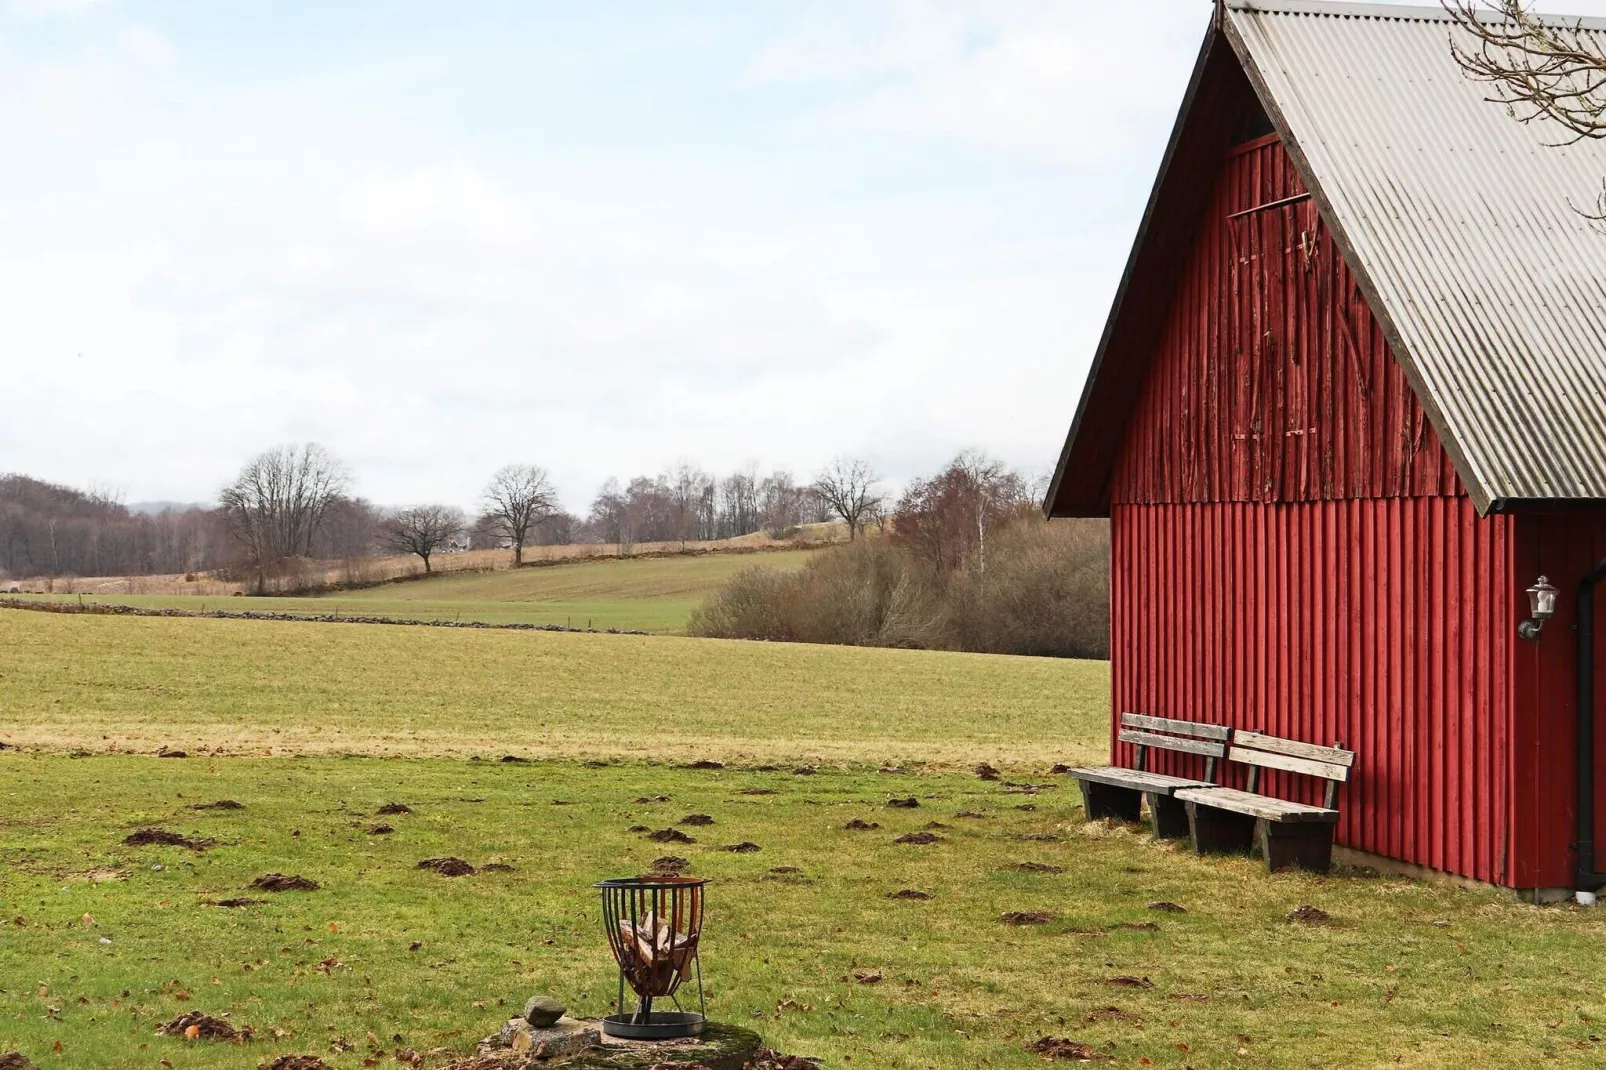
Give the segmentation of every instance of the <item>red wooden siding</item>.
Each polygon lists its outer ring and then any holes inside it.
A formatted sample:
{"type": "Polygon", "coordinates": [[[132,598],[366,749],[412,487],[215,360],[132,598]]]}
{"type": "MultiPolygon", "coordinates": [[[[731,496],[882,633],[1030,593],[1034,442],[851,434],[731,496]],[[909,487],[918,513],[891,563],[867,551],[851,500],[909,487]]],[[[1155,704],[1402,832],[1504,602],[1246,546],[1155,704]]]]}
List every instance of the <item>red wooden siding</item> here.
{"type": "Polygon", "coordinates": [[[1462,493],[1453,468],[1314,205],[1280,142],[1271,135],[1228,152],[1169,312],[1113,475],[1111,503],[1306,501],[1362,497],[1451,495],[1462,493]]]}
{"type": "MultiPolygon", "coordinates": [[[[1114,711],[1129,710],[1226,724],[1324,744],[1340,740],[1358,752],[1354,775],[1342,793],[1339,843],[1485,881],[1512,885],[1511,754],[1514,702],[1513,517],[1479,518],[1466,497],[1420,497],[1261,505],[1252,503],[1125,505],[1112,509],[1112,694],[1114,711]]],[[[1306,778],[1266,776],[1262,791],[1317,802],[1320,788],[1306,778]]],[[[1173,754],[1170,769],[1198,776],[1198,764],[1173,754]]],[[[1116,745],[1118,761],[1133,761],[1129,747],[1116,745]]]]}

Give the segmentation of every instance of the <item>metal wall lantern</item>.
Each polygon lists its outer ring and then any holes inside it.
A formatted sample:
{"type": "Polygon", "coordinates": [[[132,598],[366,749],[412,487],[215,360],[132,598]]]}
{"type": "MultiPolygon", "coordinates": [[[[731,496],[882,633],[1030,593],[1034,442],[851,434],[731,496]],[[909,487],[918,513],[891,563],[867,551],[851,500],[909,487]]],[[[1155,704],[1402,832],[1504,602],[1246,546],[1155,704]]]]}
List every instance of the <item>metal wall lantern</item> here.
{"type": "Polygon", "coordinates": [[[1557,588],[1550,584],[1544,575],[1540,575],[1536,583],[1527,589],[1530,602],[1530,618],[1519,622],[1518,633],[1521,638],[1528,640],[1536,640],[1541,633],[1544,623],[1554,615],[1557,592],[1557,588]]]}

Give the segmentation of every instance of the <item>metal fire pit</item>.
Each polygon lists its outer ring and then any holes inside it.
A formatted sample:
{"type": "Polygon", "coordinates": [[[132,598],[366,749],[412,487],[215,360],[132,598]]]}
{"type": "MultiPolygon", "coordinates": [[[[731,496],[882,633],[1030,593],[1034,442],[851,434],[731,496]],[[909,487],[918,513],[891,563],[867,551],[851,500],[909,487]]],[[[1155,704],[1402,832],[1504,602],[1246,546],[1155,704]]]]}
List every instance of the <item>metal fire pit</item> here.
{"type": "Polygon", "coordinates": [[[700,970],[699,944],[702,921],[705,878],[655,874],[600,882],[604,924],[619,971],[618,1013],[603,1017],[601,1030],[607,1035],[631,1039],[661,1039],[700,1035],[707,1020],[700,970]],[[694,976],[698,1010],[683,1010],[675,993],[688,976],[694,976]],[[633,1014],[625,1011],[625,991],[627,985],[638,997],[633,1014]],[[674,1011],[654,1011],[654,1000],[667,998],[674,1004],[674,1011]]]}

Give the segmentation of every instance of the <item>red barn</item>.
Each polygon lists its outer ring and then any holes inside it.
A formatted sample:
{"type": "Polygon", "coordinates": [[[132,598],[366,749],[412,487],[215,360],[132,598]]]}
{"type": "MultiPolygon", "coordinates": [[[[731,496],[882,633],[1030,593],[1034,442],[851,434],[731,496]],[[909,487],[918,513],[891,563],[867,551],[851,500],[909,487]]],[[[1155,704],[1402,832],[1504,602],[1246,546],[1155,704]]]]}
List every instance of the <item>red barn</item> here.
{"type": "MultiPolygon", "coordinates": [[[[1606,697],[1590,599],[1606,560],[1606,232],[1576,209],[1594,204],[1606,172],[1606,147],[1596,140],[1559,148],[1560,130],[1516,122],[1456,66],[1447,41],[1456,28],[1441,9],[1283,0],[1227,0],[1208,31],[1045,504],[1051,516],[1109,516],[1112,535],[1112,709],[1224,724],[1357,751],[1336,837],[1342,850],[1518,889],[1535,896],[1606,885],[1592,839],[1606,820],[1606,731],[1595,731],[1606,697]],[[1541,573],[1560,589],[1555,618],[1534,639],[1518,636],[1541,573]]],[[[1172,755],[1171,773],[1199,776],[1188,755],[1172,755]]],[[[1289,799],[1313,787],[1265,781],[1289,799]]],[[[1134,759],[1111,731],[1116,763],[1134,759]]]]}

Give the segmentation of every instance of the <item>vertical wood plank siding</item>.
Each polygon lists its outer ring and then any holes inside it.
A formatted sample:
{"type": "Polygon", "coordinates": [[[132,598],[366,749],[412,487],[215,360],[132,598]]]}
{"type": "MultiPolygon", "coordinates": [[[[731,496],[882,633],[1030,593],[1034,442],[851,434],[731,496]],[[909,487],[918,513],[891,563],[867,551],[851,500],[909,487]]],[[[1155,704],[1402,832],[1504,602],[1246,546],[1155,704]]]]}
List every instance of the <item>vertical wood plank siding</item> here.
{"type": "MultiPolygon", "coordinates": [[[[1424,866],[1505,885],[1564,884],[1539,861],[1558,835],[1535,833],[1541,820],[1567,831],[1560,814],[1542,813],[1538,766],[1513,760],[1535,728],[1517,725],[1516,607],[1532,575],[1515,572],[1516,519],[1478,516],[1386,341],[1280,143],[1273,135],[1227,153],[1152,354],[1135,354],[1149,369],[1111,478],[1113,712],[1129,710],[1226,724],[1324,744],[1340,740],[1359,751],[1353,779],[1344,791],[1338,842],[1424,866]]],[[[1278,774],[1262,781],[1275,794],[1318,802],[1319,786],[1278,774]]],[[[1172,771],[1198,774],[1198,762],[1168,754],[1172,771]]],[[[1112,744],[1121,762],[1134,759],[1112,729],[1112,744]]]]}
{"type": "Polygon", "coordinates": [[[1453,468],[1316,209],[1306,190],[1280,142],[1272,135],[1228,152],[1172,304],[1113,475],[1111,503],[1325,500],[1358,497],[1452,495],[1462,493],[1453,468]]]}
{"type": "MultiPolygon", "coordinates": [[[[1466,497],[1419,497],[1272,504],[1240,503],[1125,505],[1112,509],[1112,708],[1225,724],[1323,744],[1341,741],[1359,751],[1353,778],[1344,789],[1338,840],[1345,845],[1485,881],[1533,886],[1536,839],[1526,839],[1527,863],[1520,875],[1513,871],[1512,764],[1516,583],[1512,573],[1513,517],[1480,518],[1466,497]]],[[[1298,777],[1267,773],[1261,790],[1317,803],[1321,787],[1298,777]]],[[[1199,776],[1203,766],[1186,755],[1166,755],[1166,771],[1199,776]]],[[[1136,755],[1113,739],[1118,760],[1130,764],[1136,755]]],[[[1241,769],[1226,780],[1242,786],[1241,769]]],[[[1561,836],[1571,828],[1554,819],[1561,836]]]]}

